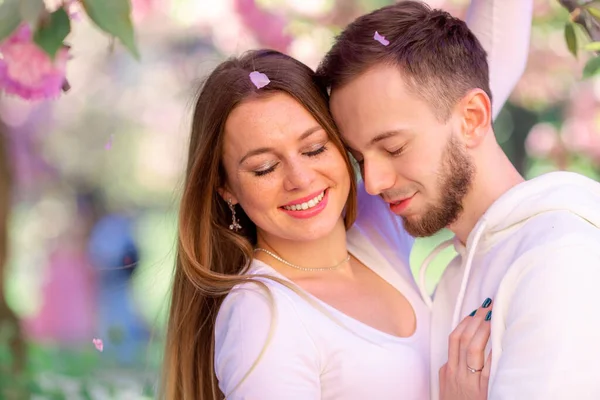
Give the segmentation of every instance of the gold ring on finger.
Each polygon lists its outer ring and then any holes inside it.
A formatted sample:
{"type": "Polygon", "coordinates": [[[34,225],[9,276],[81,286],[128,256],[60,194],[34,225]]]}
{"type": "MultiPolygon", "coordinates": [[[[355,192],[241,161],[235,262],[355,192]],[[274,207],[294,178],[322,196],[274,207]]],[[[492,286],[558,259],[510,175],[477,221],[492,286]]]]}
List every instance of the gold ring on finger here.
{"type": "Polygon", "coordinates": [[[479,369],[477,369],[471,368],[467,363],[467,368],[471,373],[475,373],[480,372],[483,370],[483,367],[479,369]]]}

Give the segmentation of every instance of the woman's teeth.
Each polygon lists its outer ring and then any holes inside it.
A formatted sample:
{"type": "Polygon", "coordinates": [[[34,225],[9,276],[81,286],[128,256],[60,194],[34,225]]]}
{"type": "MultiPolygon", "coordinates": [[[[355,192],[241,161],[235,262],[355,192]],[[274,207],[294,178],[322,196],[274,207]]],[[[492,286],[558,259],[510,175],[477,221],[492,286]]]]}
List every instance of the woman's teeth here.
{"type": "Polygon", "coordinates": [[[299,204],[288,206],[283,206],[284,209],[291,211],[295,211],[306,210],[314,207],[321,202],[325,194],[324,190],[323,192],[314,198],[306,202],[299,204]]]}

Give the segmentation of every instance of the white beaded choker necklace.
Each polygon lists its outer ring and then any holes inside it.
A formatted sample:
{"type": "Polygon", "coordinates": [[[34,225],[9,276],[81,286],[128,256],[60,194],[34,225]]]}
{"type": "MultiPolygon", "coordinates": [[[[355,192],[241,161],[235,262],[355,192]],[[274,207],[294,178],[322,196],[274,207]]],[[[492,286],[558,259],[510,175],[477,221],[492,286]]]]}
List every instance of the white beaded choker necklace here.
{"type": "Polygon", "coordinates": [[[323,271],[334,270],[338,268],[342,265],[350,260],[350,254],[348,254],[346,258],[337,264],[333,266],[329,267],[324,267],[308,268],[299,266],[291,263],[285,260],[274,253],[270,251],[263,248],[255,248],[254,251],[261,251],[269,255],[284,264],[288,266],[299,270],[306,271],[323,271]]]}

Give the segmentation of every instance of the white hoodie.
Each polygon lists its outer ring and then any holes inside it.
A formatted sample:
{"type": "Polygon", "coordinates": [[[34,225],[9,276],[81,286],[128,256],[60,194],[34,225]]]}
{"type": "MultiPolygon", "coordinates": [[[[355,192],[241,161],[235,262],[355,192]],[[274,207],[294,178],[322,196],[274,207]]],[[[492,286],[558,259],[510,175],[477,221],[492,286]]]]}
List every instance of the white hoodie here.
{"type": "Polygon", "coordinates": [[[458,254],[445,271],[437,288],[432,307],[432,339],[431,356],[432,399],[439,399],[439,368],[447,361],[448,335],[462,319],[478,307],[488,296],[494,300],[491,324],[491,337],[488,347],[493,353],[488,400],[529,400],[600,399],[600,310],[596,302],[600,293],[600,184],[583,176],[566,172],[554,172],[517,185],[498,199],[480,219],[469,236],[465,248],[457,239],[444,242],[441,247],[454,243],[458,254]]]}

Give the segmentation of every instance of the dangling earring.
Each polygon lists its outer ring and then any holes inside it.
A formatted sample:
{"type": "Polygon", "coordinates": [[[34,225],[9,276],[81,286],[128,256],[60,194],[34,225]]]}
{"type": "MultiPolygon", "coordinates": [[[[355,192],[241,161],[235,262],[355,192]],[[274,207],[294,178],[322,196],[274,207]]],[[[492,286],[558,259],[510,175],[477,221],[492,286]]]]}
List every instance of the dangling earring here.
{"type": "Polygon", "coordinates": [[[230,231],[231,230],[237,231],[242,228],[240,224],[239,225],[239,221],[236,217],[235,205],[233,204],[231,199],[227,199],[227,203],[232,214],[232,223],[229,227],[230,231]]]}

